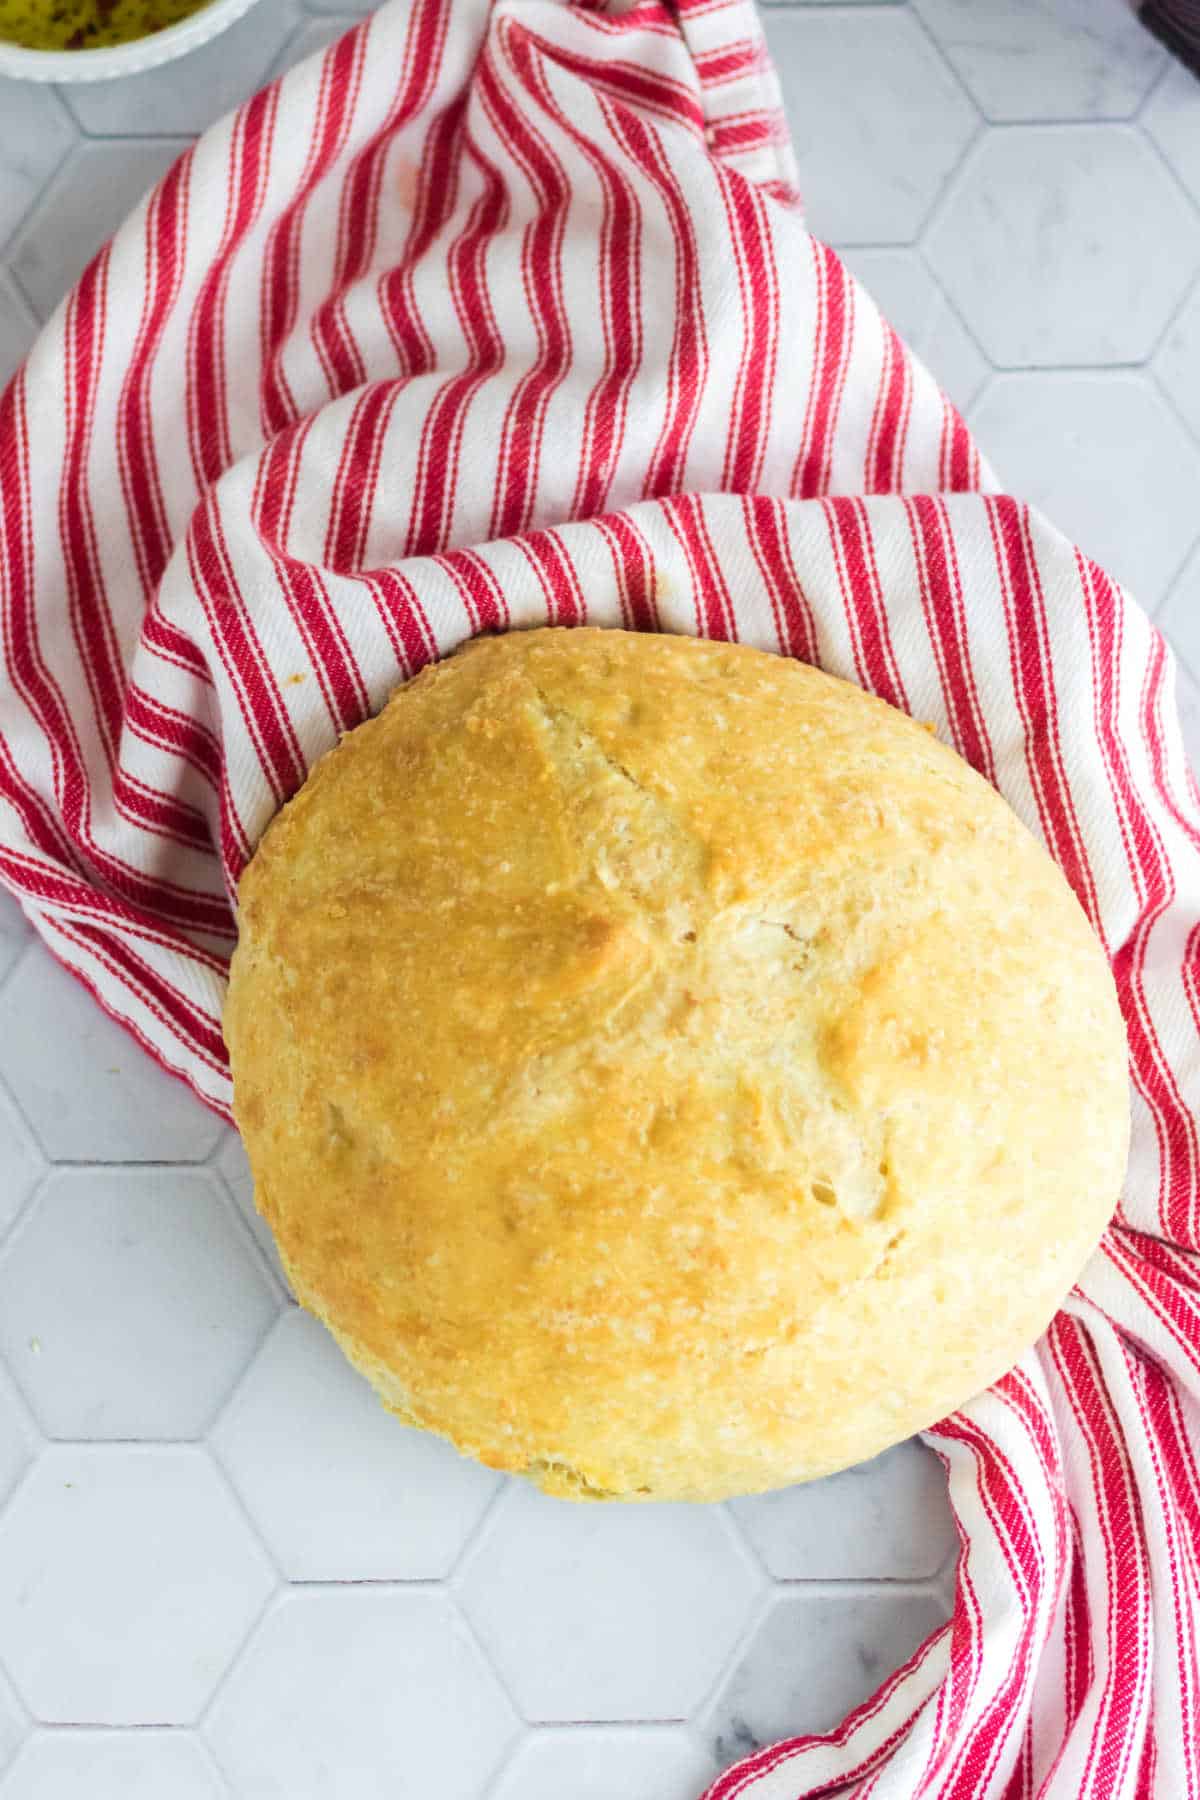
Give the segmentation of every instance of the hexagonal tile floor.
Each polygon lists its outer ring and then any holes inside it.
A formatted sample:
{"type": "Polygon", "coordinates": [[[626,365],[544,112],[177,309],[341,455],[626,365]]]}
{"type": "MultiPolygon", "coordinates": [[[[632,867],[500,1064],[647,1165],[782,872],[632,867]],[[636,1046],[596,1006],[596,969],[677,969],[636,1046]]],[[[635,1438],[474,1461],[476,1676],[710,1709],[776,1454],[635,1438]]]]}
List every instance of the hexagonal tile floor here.
{"type": "MultiPolygon", "coordinates": [[[[144,1059],[34,943],[16,909],[0,896],[0,1800],[301,1800],[410,1794],[436,1800],[690,1800],[722,1765],[773,1734],[829,1727],[945,1619],[955,1547],[939,1466],[914,1445],[822,1485],[717,1509],[574,1509],[503,1481],[385,1418],[322,1331],[292,1305],[237,1141],[144,1059]]],[[[765,23],[783,83],[814,227],[837,245],[964,410],[1005,484],[1039,501],[1153,608],[1178,652],[1185,733],[1200,750],[1200,90],[1131,19],[1127,0],[766,0],[765,23]]],[[[189,59],[119,83],[56,92],[0,81],[0,380],[7,376],[80,266],[191,136],[267,77],[333,39],[360,9],[349,0],[260,0],[240,24],[189,59]]]]}

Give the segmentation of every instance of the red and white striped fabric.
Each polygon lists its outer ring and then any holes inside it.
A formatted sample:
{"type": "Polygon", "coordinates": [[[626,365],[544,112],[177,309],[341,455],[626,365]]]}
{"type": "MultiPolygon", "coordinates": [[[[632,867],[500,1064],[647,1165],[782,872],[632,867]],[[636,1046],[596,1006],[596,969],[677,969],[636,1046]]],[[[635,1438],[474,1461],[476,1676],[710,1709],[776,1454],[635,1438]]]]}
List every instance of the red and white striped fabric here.
{"type": "Polygon", "coordinates": [[[1184,758],[1163,642],[1107,576],[1018,503],[988,493],[964,425],[832,253],[805,233],[773,77],[747,0],[639,0],[631,12],[552,0],[398,0],[208,133],[176,166],[83,276],[0,403],[0,596],[7,681],[0,698],[0,872],[52,949],[149,1051],[226,1116],[231,1095],[220,1021],[236,880],[266,823],[315,759],[418,667],[481,629],[579,621],[738,638],[822,664],[937,724],[1046,839],[1109,948],[1129,1025],[1135,1114],[1133,1162],[1119,1217],[1045,1340],[996,1388],[928,1436],[945,1462],[963,1546],[953,1622],[835,1733],[761,1751],[717,1781],[712,1800],[791,1800],[817,1794],[968,1800],[1200,1800],[1200,1141],[1200,804],[1184,758]]]}

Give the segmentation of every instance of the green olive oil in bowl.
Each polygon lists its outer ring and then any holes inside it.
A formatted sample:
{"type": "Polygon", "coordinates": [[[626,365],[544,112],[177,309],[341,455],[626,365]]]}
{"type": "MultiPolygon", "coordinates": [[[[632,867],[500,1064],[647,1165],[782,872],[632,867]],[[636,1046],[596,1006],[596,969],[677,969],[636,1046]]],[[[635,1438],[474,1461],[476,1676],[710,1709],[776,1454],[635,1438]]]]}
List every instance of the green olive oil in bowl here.
{"type": "Polygon", "coordinates": [[[206,0],[0,0],[0,39],[28,49],[49,51],[86,50],[113,47],[148,37],[199,10],[206,0]]]}

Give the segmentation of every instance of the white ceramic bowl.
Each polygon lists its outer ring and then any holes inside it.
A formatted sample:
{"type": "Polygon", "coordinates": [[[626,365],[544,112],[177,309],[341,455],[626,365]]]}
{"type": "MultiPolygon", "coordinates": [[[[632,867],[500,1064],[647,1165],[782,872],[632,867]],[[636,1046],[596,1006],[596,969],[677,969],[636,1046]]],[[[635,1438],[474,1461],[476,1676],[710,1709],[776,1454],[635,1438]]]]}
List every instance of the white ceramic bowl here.
{"type": "Polygon", "coordinates": [[[246,13],[255,0],[208,0],[199,10],[156,33],[115,46],[74,51],[55,51],[28,49],[0,39],[0,75],[46,83],[93,81],[136,74],[158,66],[206,43],[246,13]]]}

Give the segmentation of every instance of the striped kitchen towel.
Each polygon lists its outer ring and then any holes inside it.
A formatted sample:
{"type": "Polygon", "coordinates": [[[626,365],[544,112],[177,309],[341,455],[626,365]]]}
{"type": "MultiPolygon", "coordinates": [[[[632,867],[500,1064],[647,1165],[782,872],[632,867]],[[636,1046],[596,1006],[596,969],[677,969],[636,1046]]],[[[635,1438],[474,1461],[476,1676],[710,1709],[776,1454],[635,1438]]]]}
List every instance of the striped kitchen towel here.
{"type": "Polygon", "coordinates": [[[0,403],[0,785],[0,873],[52,950],[159,1061],[226,1117],[231,1094],[220,1020],[237,880],[266,824],[318,757],[418,668],[480,630],[577,621],[736,638],[819,663],[929,720],[1007,796],[1060,861],[1110,954],[1130,1033],[1135,1139],[1127,1189],[1112,1228],[1046,1337],[995,1389],[926,1435],[944,1462],[963,1544],[953,1621],[835,1732],[762,1750],[720,1778],[713,1800],[783,1800],[833,1793],[885,1800],[1200,1800],[1200,1030],[1200,803],[1184,755],[1164,643],[1112,580],[1024,506],[993,492],[964,424],[832,252],[806,233],[774,77],[748,0],[639,0],[629,9],[571,0],[391,0],[381,11],[208,132],[140,206],[60,308],[0,403]]]}

